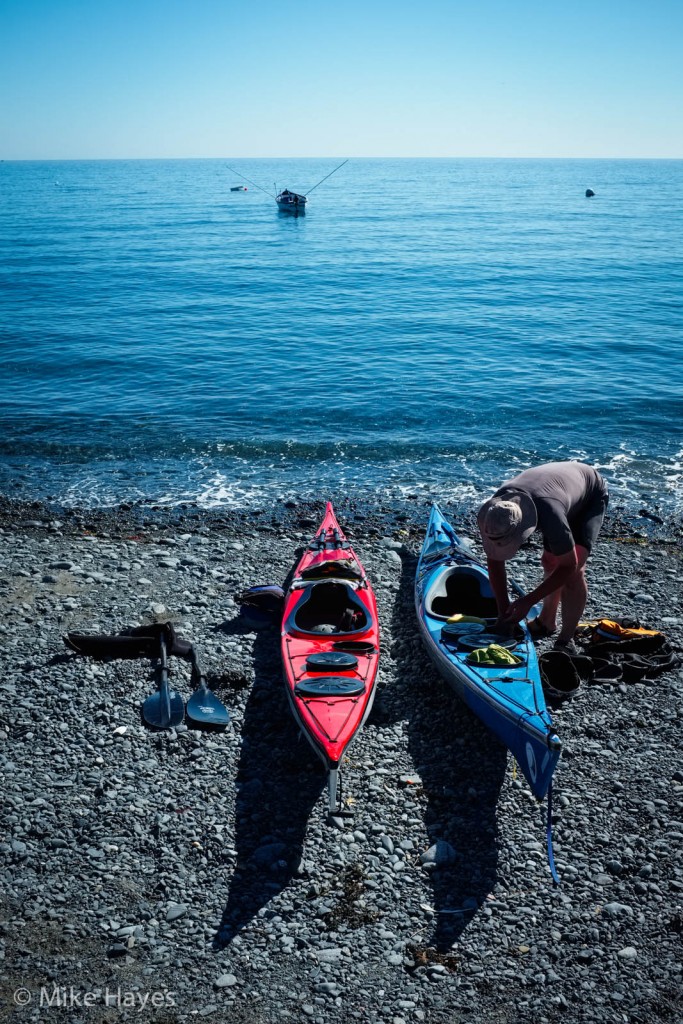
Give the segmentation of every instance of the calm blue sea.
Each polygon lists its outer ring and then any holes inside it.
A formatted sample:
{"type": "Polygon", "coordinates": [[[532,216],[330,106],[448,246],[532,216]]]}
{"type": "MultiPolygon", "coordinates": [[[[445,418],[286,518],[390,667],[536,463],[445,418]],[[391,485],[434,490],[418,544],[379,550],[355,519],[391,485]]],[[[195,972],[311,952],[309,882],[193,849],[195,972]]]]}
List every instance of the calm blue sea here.
{"type": "MultiPolygon", "coordinates": [[[[656,501],[664,510],[683,508],[683,368],[683,161],[353,159],[311,194],[306,216],[281,214],[271,198],[253,186],[234,194],[229,187],[244,182],[221,160],[0,163],[0,493],[88,506],[142,499],[171,504],[194,499],[206,506],[245,506],[275,497],[432,494],[450,502],[480,496],[526,465],[577,456],[598,465],[627,505],[656,501]]],[[[231,166],[264,188],[308,191],[338,160],[230,160],[231,166]]]]}

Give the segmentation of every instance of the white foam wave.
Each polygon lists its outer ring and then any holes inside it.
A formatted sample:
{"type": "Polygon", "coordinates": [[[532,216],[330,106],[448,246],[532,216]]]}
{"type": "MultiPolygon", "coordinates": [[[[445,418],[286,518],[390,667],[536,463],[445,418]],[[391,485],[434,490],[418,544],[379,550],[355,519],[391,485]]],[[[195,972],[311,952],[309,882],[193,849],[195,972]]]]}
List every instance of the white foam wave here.
{"type": "MultiPolygon", "coordinates": [[[[123,460],[82,467],[60,465],[34,472],[26,489],[32,498],[50,498],[68,507],[116,507],[120,502],[154,504],[168,508],[189,502],[206,509],[254,507],[285,495],[303,500],[341,493],[363,500],[371,500],[374,493],[384,500],[406,500],[410,494],[452,505],[474,505],[513,474],[539,461],[537,453],[518,452],[503,461],[498,452],[480,452],[471,456],[455,452],[446,456],[420,458],[414,455],[376,463],[355,458],[346,462],[337,451],[329,461],[299,461],[285,454],[261,460],[215,454],[184,460],[156,460],[142,465],[123,460]]],[[[677,447],[670,456],[650,458],[625,445],[596,459],[574,450],[571,454],[593,463],[608,480],[613,504],[676,513],[683,511],[683,449],[677,447]]],[[[12,487],[2,487],[2,480],[12,481],[11,469],[0,467],[0,489],[12,494],[12,487]]]]}

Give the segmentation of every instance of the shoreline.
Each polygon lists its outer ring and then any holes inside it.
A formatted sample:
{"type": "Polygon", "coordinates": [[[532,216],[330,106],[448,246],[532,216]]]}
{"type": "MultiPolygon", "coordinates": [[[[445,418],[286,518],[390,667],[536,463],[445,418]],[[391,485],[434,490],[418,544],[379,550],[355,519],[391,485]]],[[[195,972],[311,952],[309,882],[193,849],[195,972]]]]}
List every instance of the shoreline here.
{"type": "MultiPolygon", "coordinates": [[[[338,493],[324,496],[317,500],[278,497],[258,505],[204,508],[194,502],[183,502],[173,505],[142,501],[103,507],[66,506],[41,500],[17,499],[0,493],[0,528],[47,529],[72,535],[84,530],[108,532],[113,535],[148,526],[158,528],[191,530],[203,526],[217,530],[241,530],[250,519],[254,529],[266,532],[273,530],[313,529],[318,525],[328,499],[358,536],[371,535],[377,531],[406,530],[410,535],[424,532],[433,500],[417,493],[402,499],[387,500],[386,496],[379,496],[378,500],[350,498],[338,493]]],[[[606,514],[600,536],[612,539],[628,539],[683,546],[683,512],[663,515],[657,508],[645,505],[640,507],[611,503],[606,514]]],[[[478,504],[470,501],[453,508],[447,501],[442,504],[454,526],[477,537],[476,516],[478,504]]]]}
{"type": "MultiPolygon", "coordinates": [[[[254,583],[281,583],[322,516],[324,504],[285,500],[245,512],[137,506],[108,510],[73,510],[0,498],[0,762],[6,782],[0,846],[1,908],[7,949],[0,973],[0,1021],[47,1020],[37,1001],[42,987],[66,989],[67,1003],[51,1005],[48,1019],[106,1024],[113,1019],[138,1019],[136,996],[160,996],[152,1020],[169,1024],[205,1017],[242,1024],[312,1021],[316,1024],[455,1024],[541,1024],[561,1018],[572,1024],[675,1023],[681,1015],[680,933],[683,928],[683,774],[673,754],[682,748],[683,669],[648,683],[585,687],[552,714],[565,747],[555,776],[554,838],[561,888],[553,889],[546,860],[544,806],[533,801],[504,751],[439,678],[420,643],[413,607],[413,575],[430,504],[419,498],[374,506],[340,498],[335,507],[375,586],[380,615],[381,651],[376,706],[346,757],[343,788],[353,800],[354,819],[339,826],[326,822],[324,771],[294,726],[282,685],[277,627],[256,628],[239,616],[238,592],[254,583]],[[212,685],[232,714],[232,727],[220,734],[185,727],[157,734],[142,726],[139,706],[156,685],[149,660],[97,662],[70,654],[61,640],[67,629],[109,633],[153,619],[172,619],[179,633],[196,643],[212,685]],[[68,1003],[69,987],[94,997],[86,1010],[68,1003]],[[30,1006],[15,1006],[12,993],[22,986],[33,996],[30,1006]],[[124,994],[107,1006],[105,992],[124,994]]],[[[683,532],[677,518],[663,523],[613,508],[589,565],[589,614],[635,614],[683,649],[683,532]]],[[[514,576],[528,586],[538,577],[539,547],[532,543],[512,562],[514,576]]],[[[190,681],[185,665],[172,658],[172,682],[187,699],[190,681]]],[[[474,538],[474,509],[463,509],[453,525],[474,538]]]]}

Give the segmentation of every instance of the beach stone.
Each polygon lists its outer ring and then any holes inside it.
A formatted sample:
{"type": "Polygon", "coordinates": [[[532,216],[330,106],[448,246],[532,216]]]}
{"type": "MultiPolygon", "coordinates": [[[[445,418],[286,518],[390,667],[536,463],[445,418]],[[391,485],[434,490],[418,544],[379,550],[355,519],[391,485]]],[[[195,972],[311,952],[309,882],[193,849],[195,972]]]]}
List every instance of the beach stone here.
{"type": "Polygon", "coordinates": [[[219,976],[214,983],[215,987],[220,989],[232,987],[237,984],[237,979],[235,975],[230,973],[226,973],[219,976]]]}
{"type": "Polygon", "coordinates": [[[252,862],[259,867],[270,867],[279,863],[287,858],[289,852],[285,843],[271,843],[259,847],[254,853],[252,857],[252,862]]]}
{"type": "Polygon", "coordinates": [[[445,840],[439,840],[420,856],[420,862],[424,865],[441,865],[453,863],[457,858],[456,850],[445,840]]]}
{"type": "Polygon", "coordinates": [[[615,917],[632,914],[632,911],[630,907],[624,904],[614,901],[603,905],[602,912],[608,916],[615,917]]]}
{"type": "Polygon", "coordinates": [[[186,915],[188,911],[188,907],[183,904],[177,904],[172,906],[167,910],[166,919],[169,923],[178,920],[186,915]]]}
{"type": "Polygon", "coordinates": [[[402,785],[407,787],[414,786],[418,786],[422,785],[422,780],[417,773],[411,773],[409,774],[403,774],[399,776],[399,781],[402,785]]]}

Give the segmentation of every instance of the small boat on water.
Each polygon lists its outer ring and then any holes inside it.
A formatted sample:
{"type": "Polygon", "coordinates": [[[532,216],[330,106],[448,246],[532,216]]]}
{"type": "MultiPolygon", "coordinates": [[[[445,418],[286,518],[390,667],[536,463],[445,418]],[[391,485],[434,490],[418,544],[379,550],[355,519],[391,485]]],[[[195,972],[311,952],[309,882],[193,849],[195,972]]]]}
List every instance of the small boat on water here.
{"type": "Polygon", "coordinates": [[[299,727],[328,770],[329,814],[336,815],[343,812],[340,767],[345,751],[367,718],[373,703],[379,656],[379,630],[375,596],[363,567],[339,525],[329,501],[320,528],[299,561],[285,598],[281,634],[281,648],[287,697],[299,727]]]}
{"type": "Polygon", "coordinates": [[[236,192],[247,191],[247,187],[242,185],[237,185],[239,186],[234,186],[230,188],[231,193],[232,192],[236,192]]]}
{"type": "Polygon", "coordinates": [[[526,624],[521,623],[512,637],[495,635],[497,607],[486,569],[463,544],[438,507],[434,504],[417,569],[415,588],[415,602],[420,631],[428,651],[440,673],[462,699],[511,751],[534,795],[540,800],[548,794],[554,770],[561,754],[561,743],[554,729],[545,701],[536,652],[526,624]],[[472,652],[488,648],[492,643],[510,652],[516,664],[487,664],[472,657],[472,652]]]}
{"type": "MultiPolygon", "coordinates": [[[[308,195],[348,162],[348,158],[331,171],[304,194],[295,192],[287,188],[277,191],[277,185],[273,194],[235,169],[228,166],[230,171],[275,200],[279,211],[296,214],[306,213],[306,206],[308,199],[308,195]]],[[[247,191],[244,186],[231,187],[231,191],[247,191]]]]}
{"type": "Polygon", "coordinates": [[[286,212],[305,213],[305,208],[307,201],[307,196],[293,192],[287,189],[285,189],[276,196],[276,202],[280,210],[286,212]]]}

